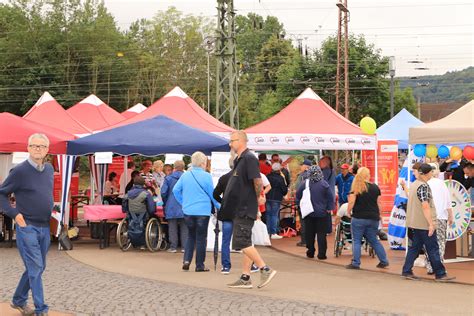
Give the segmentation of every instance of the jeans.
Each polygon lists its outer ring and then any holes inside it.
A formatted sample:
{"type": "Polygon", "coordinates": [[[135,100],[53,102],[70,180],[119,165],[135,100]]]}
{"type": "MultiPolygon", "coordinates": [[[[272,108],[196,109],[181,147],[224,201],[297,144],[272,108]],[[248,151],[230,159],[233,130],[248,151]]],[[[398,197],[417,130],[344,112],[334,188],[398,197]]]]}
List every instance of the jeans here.
{"type": "Polygon", "coordinates": [[[317,236],[318,250],[318,258],[325,258],[327,250],[327,222],[326,217],[315,217],[307,216],[304,218],[305,226],[305,234],[306,246],[308,250],[308,254],[314,255],[315,251],[315,247],[314,244],[315,240],[315,236],[317,236]]]}
{"type": "Polygon", "coordinates": [[[46,257],[50,244],[50,227],[38,227],[29,225],[25,227],[21,227],[16,225],[16,237],[17,247],[25,267],[25,271],[22,275],[13,297],[12,303],[17,306],[25,306],[27,303],[29,289],[31,289],[36,313],[48,312],[48,307],[44,301],[44,296],[42,278],[42,274],[46,267],[46,257]]]}
{"type": "Polygon", "coordinates": [[[186,244],[184,258],[184,262],[191,262],[193,258],[194,249],[196,248],[196,269],[205,269],[204,263],[206,255],[207,238],[208,226],[210,218],[209,216],[191,216],[185,215],[184,219],[188,230],[188,236],[186,244]]]}
{"type": "Polygon", "coordinates": [[[221,258],[221,263],[223,268],[227,268],[230,269],[231,267],[230,250],[230,246],[232,237],[233,227],[233,222],[231,221],[222,221],[222,237],[221,258]]]}
{"type": "Polygon", "coordinates": [[[178,246],[178,228],[180,232],[181,245],[181,248],[184,249],[188,238],[188,229],[183,218],[178,218],[174,219],[168,219],[168,230],[170,245],[170,249],[176,250],[178,246]]]}
{"type": "Polygon", "coordinates": [[[412,244],[408,248],[403,269],[403,274],[413,274],[412,270],[414,263],[418,256],[421,249],[425,246],[433,271],[437,278],[443,277],[446,273],[445,268],[440,259],[438,242],[436,232],[434,232],[432,236],[428,236],[428,230],[414,229],[410,229],[412,232],[412,244]]]}
{"type": "Polygon", "coordinates": [[[266,202],[266,222],[267,228],[269,235],[278,234],[279,230],[279,218],[281,201],[276,201],[270,200],[266,202]]]}
{"type": "Polygon", "coordinates": [[[361,255],[362,239],[365,235],[367,242],[371,245],[375,252],[378,258],[381,263],[388,264],[388,261],[385,250],[380,242],[377,238],[379,224],[379,220],[365,219],[352,218],[351,223],[351,230],[353,242],[353,254],[352,265],[356,266],[360,266],[361,262],[360,259],[361,255]]]}

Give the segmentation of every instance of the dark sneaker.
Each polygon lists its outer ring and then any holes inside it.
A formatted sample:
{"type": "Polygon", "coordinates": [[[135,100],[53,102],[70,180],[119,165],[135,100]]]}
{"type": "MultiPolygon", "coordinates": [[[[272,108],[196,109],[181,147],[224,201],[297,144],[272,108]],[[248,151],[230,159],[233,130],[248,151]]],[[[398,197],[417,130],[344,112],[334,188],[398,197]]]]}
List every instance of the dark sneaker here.
{"type": "Polygon", "coordinates": [[[226,285],[230,288],[245,289],[251,289],[253,288],[252,284],[250,280],[246,281],[240,278],[235,282],[226,285]]]}
{"type": "Polygon", "coordinates": [[[221,269],[221,273],[226,275],[230,274],[230,268],[225,268],[227,267],[221,269]]]}
{"type": "Polygon", "coordinates": [[[421,279],[420,278],[416,276],[412,273],[406,273],[402,274],[402,277],[406,279],[411,280],[417,281],[421,279]]]}
{"type": "Polygon", "coordinates": [[[260,270],[260,268],[254,264],[252,264],[251,271],[249,272],[254,273],[261,271],[260,270]]]}
{"type": "Polygon", "coordinates": [[[197,268],[196,267],[195,272],[209,272],[210,270],[210,269],[205,267],[203,268],[197,268]]]}
{"type": "Polygon", "coordinates": [[[352,264],[348,264],[350,265],[346,265],[345,268],[348,269],[358,270],[361,268],[358,266],[356,266],[352,264]]]}
{"type": "Polygon", "coordinates": [[[10,306],[13,309],[15,309],[21,313],[21,315],[26,316],[35,315],[35,312],[32,308],[27,305],[23,306],[23,307],[15,305],[16,304],[11,303],[10,306]]]}
{"type": "Polygon", "coordinates": [[[191,262],[184,262],[182,268],[182,270],[187,271],[189,271],[190,263],[191,262]]]}
{"type": "Polygon", "coordinates": [[[455,277],[451,277],[445,274],[444,276],[440,277],[435,279],[435,281],[440,282],[451,282],[457,278],[455,277]]]}
{"type": "Polygon", "coordinates": [[[327,256],[317,256],[318,260],[327,260],[327,256]]]}
{"type": "Polygon", "coordinates": [[[306,243],[299,241],[301,242],[299,242],[295,245],[298,247],[306,247],[306,243]]]}
{"type": "Polygon", "coordinates": [[[262,288],[269,284],[276,274],[278,272],[272,269],[267,270],[263,269],[265,270],[261,270],[261,282],[258,286],[258,288],[262,288]]]}
{"type": "Polygon", "coordinates": [[[314,257],[314,252],[313,252],[309,250],[307,250],[306,254],[307,258],[313,259],[314,257]]]}
{"type": "Polygon", "coordinates": [[[389,265],[389,263],[385,263],[379,262],[376,267],[380,269],[384,269],[388,267],[389,265]]]}

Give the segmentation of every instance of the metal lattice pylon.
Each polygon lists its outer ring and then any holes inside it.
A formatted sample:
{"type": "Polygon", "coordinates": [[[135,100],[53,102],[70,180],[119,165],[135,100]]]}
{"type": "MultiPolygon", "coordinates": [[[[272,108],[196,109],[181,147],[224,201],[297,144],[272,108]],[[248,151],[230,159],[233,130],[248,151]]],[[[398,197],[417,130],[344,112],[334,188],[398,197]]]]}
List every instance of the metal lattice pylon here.
{"type": "Polygon", "coordinates": [[[238,70],[236,60],[235,16],[233,0],[217,0],[218,4],[218,20],[215,51],[215,55],[217,60],[216,81],[216,118],[227,123],[234,128],[239,128],[238,97],[238,70]]]}
{"type": "Polygon", "coordinates": [[[347,0],[341,0],[337,4],[339,9],[338,16],[337,52],[336,86],[335,92],[336,102],[336,111],[339,112],[343,107],[345,118],[349,118],[350,107],[349,102],[349,85],[348,52],[348,33],[349,11],[347,7],[347,0]],[[342,98],[344,102],[340,102],[342,98]],[[344,63],[341,62],[343,58],[344,63]]]}

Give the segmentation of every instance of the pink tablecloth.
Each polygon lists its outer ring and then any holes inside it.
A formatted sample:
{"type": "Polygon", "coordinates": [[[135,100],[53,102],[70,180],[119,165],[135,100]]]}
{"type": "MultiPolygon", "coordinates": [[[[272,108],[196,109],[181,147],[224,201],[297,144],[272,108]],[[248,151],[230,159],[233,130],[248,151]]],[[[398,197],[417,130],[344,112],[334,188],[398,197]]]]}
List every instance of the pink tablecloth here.
{"type": "MultiPolygon", "coordinates": [[[[91,221],[109,220],[116,219],[121,219],[125,217],[125,212],[123,214],[121,205],[84,205],[84,219],[91,221]]],[[[156,216],[163,217],[163,207],[157,207],[156,216]]]]}

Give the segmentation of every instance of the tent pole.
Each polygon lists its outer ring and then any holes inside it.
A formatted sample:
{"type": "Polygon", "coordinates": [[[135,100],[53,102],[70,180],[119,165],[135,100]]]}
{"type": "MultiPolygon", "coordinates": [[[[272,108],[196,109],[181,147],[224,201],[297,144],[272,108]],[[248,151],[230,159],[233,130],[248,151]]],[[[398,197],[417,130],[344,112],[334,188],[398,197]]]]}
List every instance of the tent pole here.
{"type": "Polygon", "coordinates": [[[375,145],[376,143],[375,154],[375,174],[374,176],[375,182],[378,186],[378,140],[376,140],[375,145]]]}
{"type": "MultiPolygon", "coordinates": [[[[126,183],[127,185],[129,181],[128,176],[128,156],[123,156],[124,158],[123,169],[125,182],[124,180],[125,185],[126,183]]],[[[123,192],[125,192],[125,188],[123,188],[123,192]]],[[[121,190],[122,192],[122,187],[121,190]]]]}

